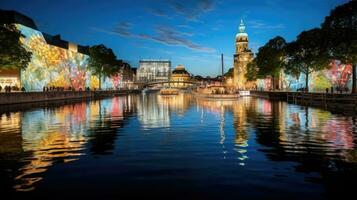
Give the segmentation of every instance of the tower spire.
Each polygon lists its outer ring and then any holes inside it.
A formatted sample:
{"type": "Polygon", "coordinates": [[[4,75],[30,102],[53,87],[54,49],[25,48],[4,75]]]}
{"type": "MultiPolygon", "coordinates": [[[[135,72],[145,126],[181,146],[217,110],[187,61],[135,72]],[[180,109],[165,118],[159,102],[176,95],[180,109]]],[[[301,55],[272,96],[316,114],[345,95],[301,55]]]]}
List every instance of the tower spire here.
{"type": "Polygon", "coordinates": [[[242,18],[240,24],[239,29],[240,33],[245,33],[245,26],[242,18]]]}

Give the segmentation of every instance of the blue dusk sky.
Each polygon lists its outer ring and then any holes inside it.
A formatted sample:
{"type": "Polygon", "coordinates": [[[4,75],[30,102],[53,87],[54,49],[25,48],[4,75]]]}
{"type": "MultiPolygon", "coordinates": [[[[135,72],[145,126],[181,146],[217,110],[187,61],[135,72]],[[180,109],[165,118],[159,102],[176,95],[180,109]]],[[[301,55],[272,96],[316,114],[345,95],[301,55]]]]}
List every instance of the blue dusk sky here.
{"type": "Polygon", "coordinates": [[[249,47],[255,52],[270,39],[278,35],[282,36],[288,41],[292,41],[301,31],[319,26],[332,9],[338,5],[348,2],[348,0],[59,0],[0,0],[0,9],[18,11],[32,18],[41,31],[54,35],[59,33],[63,39],[83,45],[103,44],[113,49],[117,57],[129,62],[132,66],[137,67],[140,59],[171,59],[173,68],[179,64],[184,65],[188,71],[196,75],[215,76],[220,73],[220,53],[224,54],[225,72],[233,65],[233,57],[235,49],[235,38],[241,18],[246,23],[246,30],[249,35],[249,47]]]}

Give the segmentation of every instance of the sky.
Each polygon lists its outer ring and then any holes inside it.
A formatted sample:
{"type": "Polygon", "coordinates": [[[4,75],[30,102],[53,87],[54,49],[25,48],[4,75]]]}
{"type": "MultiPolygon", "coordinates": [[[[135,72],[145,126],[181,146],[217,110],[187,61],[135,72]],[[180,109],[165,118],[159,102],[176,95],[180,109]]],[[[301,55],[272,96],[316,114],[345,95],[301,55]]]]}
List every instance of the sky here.
{"type": "Polygon", "coordinates": [[[259,47],[264,45],[268,40],[278,35],[284,37],[288,42],[294,40],[301,31],[320,26],[324,19],[333,8],[350,0],[63,0],[59,1],[53,0],[0,0],[0,9],[15,10],[32,18],[41,31],[53,35],[60,34],[62,39],[82,45],[91,45],[102,44],[113,49],[118,58],[127,61],[134,67],[138,67],[140,59],[169,59],[172,63],[172,68],[179,64],[184,65],[189,72],[196,75],[211,76],[217,76],[220,72],[220,54],[224,53],[224,66],[226,71],[233,66],[233,56],[235,52],[235,36],[238,32],[239,23],[243,18],[249,38],[249,47],[256,53],[259,47]]]}

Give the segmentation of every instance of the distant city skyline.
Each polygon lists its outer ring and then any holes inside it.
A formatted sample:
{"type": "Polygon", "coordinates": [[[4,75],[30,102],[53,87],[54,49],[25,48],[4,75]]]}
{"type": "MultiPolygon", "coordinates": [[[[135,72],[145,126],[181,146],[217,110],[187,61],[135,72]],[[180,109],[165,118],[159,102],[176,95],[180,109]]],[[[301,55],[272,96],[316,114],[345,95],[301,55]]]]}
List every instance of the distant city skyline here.
{"type": "Polygon", "coordinates": [[[237,0],[192,0],[188,1],[170,0],[114,1],[116,0],[100,1],[82,0],[72,1],[68,0],[58,1],[32,0],[34,1],[4,0],[0,2],[0,9],[15,10],[32,18],[41,31],[54,35],[59,33],[63,39],[83,45],[103,44],[113,49],[118,57],[128,62],[134,67],[139,67],[139,59],[169,59],[172,63],[172,68],[180,64],[185,66],[187,70],[196,75],[215,76],[220,74],[220,54],[224,53],[226,71],[233,66],[233,56],[235,49],[235,36],[238,31],[240,20],[243,19],[249,36],[249,47],[255,52],[270,39],[278,34],[291,42],[302,31],[319,26],[332,9],[338,5],[348,2],[348,0],[304,0],[298,1],[268,0],[253,0],[249,1],[237,0]]]}

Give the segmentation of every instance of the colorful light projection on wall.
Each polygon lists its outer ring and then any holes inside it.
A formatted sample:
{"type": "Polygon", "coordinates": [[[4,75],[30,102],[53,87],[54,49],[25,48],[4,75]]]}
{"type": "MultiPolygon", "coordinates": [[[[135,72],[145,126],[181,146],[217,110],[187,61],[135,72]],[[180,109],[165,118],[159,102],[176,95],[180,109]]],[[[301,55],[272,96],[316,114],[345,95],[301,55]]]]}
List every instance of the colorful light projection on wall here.
{"type": "Polygon", "coordinates": [[[65,87],[65,88],[72,87],[76,89],[83,89],[90,85],[85,81],[90,79],[90,74],[86,69],[88,56],[83,54],[47,44],[41,32],[22,25],[17,25],[19,30],[26,36],[22,40],[23,45],[30,51],[32,52],[32,59],[27,68],[21,72],[21,84],[28,90],[42,90],[43,86],[65,87]]]}
{"type": "Polygon", "coordinates": [[[117,74],[111,77],[106,77],[102,82],[102,87],[105,88],[117,89],[123,87],[123,84],[121,80],[123,80],[122,78],[122,74],[117,74]]]}
{"type": "MultiPolygon", "coordinates": [[[[45,38],[41,32],[25,26],[18,24],[17,27],[25,37],[21,41],[26,48],[33,53],[32,55],[32,59],[27,68],[21,72],[21,85],[24,86],[27,91],[42,90],[44,86],[63,87],[67,89],[71,87],[77,90],[83,90],[87,87],[92,89],[99,88],[99,79],[91,74],[87,67],[89,56],[81,53],[47,44],[45,38]]],[[[122,79],[121,75],[117,75],[111,78],[107,78],[102,81],[102,89],[117,89],[122,87],[122,79]]]]}
{"type": "MultiPolygon", "coordinates": [[[[336,61],[332,62],[329,69],[324,70],[310,74],[309,81],[309,91],[319,92],[323,92],[327,88],[331,89],[329,88],[333,87],[336,91],[336,88],[340,88],[346,91],[346,87],[349,92],[352,87],[352,66],[349,64],[343,64],[339,61],[335,60],[336,61]]],[[[284,90],[295,91],[301,88],[305,88],[305,82],[306,78],[304,74],[301,74],[297,77],[290,75],[281,72],[279,83],[281,89],[284,90]]],[[[269,90],[272,86],[270,77],[265,79],[258,79],[257,84],[258,90],[269,90]]]]}

